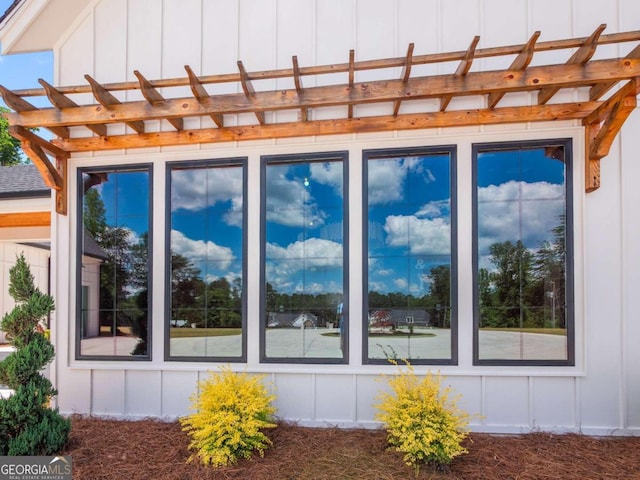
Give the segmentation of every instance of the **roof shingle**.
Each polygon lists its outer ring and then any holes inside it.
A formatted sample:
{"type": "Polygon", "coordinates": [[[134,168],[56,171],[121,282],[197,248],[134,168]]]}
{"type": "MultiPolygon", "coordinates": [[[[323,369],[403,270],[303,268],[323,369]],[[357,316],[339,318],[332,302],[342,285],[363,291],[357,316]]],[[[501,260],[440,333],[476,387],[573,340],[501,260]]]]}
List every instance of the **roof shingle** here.
{"type": "Polygon", "coordinates": [[[34,165],[18,165],[14,166],[6,166],[0,167],[0,198],[13,198],[36,197],[49,196],[51,192],[44,182],[37,169],[34,165]]]}

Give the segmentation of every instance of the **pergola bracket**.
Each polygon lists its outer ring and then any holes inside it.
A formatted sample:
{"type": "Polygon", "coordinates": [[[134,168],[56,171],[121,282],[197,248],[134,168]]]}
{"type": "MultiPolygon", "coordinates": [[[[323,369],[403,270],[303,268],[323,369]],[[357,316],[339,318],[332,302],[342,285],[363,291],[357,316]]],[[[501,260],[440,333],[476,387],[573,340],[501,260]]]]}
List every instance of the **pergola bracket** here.
{"type": "Polygon", "coordinates": [[[9,133],[13,136],[21,141],[23,150],[34,164],[42,177],[45,184],[56,192],[56,212],[65,216],[67,212],[67,161],[69,153],[57,146],[39,137],[24,127],[14,125],[9,127],[9,133]],[[55,166],[47,155],[47,152],[55,158],[55,166]]]}
{"type": "Polygon", "coordinates": [[[585,127],[585,169],[585,190],[590,193],[600,187],[600,160],[608,155],[612,144],[627,118],[637,106],[637,96],[640,91],[640,83],[638,78],[634,78],[602,104],[582,121],[585,127]]]}

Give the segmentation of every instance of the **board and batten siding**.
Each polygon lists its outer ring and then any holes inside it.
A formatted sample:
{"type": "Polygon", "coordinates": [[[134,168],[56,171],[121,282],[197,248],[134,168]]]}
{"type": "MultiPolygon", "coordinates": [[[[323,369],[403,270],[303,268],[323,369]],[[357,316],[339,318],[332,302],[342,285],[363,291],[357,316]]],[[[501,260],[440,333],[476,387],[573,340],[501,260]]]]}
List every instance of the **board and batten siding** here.
{"type": "MultiPolygon", "coordinates": [[[[259,364],[259,248],[248,249],[248,372],[266,373],[276,388],[278,415],[308,425],[375,426],[372,402],[380,389],[379,372],[392,373],[392,368],[361,364],[362,272],[361,153],[362,149],[457,144],[458,171],[459,365],[438,368],[462,397],[461,406],[475,415],[474,431],[517,432],[544,429],[603,434],[640,434],[640,294],[640,226],[637,152],[640,148],[640,114],[634,111],[602,164],[602,187],[587,196],[581,187],[583,180],[584,142],[582,126],[571,122],[375,133],[117,151],[71,157],[68,177],[73,179],[79,166],[154,162],[154,279],[164,279],[164,172],[166,161],[248,156],[248,245],[259,245],[259,156],[270,154],[349,150],[351,363],[346,366],[259,364]],[[576,367],[473,367],[472,360],[471,143],[480,142],[555,138],[574,137],[575,191],[576,367]]],[[[409,41],[415,43],[415,54],[466,50],[474,35],[481,35],[479,47],[525,43],[534,31],[542,30],[541,41],[590,35],[601,22],[609,25],[605,33],[638,29],[640,3],[635,0],[456,0],[93,0],[56,46],[54,80],[59,85],[82,83],[87,72],[102,83],[135,80],[134,69],[151,79],[185,76],[183,65],[189,64],[197,74],[235,73],[239,59],[249,71],[291,66],[291,56],[297,54],[300,66],[347,62],[350,48],[359,60],[405,55],[409,41]]],[[[58,307],[54,336],[58,354],[53,373],[61,412],[134,417],[154,416],[172,418],[185,414],[197,381],[216,364],[163,362],[164,283],[158,280],[153,284],[153,360],[149,362],[91,362],[74,360],[75,189],[72,183],[68,216],[55,216],[52,227],[54,237],[53,285],[58,307]]],[[[413,75],[454,72],[453,66],[415,66],[413,75]]],[[[256,89],[293,88],[284,79],[256,82],[256,89]]],[[[451,108],[476,108],[479,98],[454,99],[451,108]]],[[[225,118],[229,125],[255,123],[252,114],[225,118]]],[[[512,59],[477,61],[483,67],[505,68],[512,59]]],[[[566,62],[566,52],[545,52],[538,56],[566,62]]],[[[353,115],[370,115],[378,106],[359,106],[353,115]]],[[[331,108],[313,112],[314,118],[332,118],[331,108]]],[[[149,131],[172,128],[159,122],[148,122],[149,131]]],[[[420,111],[424,104],[403,105],[401,112],[420,111]]],[[[278,116],[295,121],[298,112],[277,112],[278,116]]],[[[213,123],[208,119],[187,119],[185,129],[195,122],[213,123]]],[[[380,73],[397,79],[398,68],[380,73]]],[[[560,92],[553,102],[576,93],[560,92]]],[[[304,86],[314,86],[316,80],[303,78],[304,86]]],[[[356,73],[356,81],[368,80],[363,74],[356,73]]]]}

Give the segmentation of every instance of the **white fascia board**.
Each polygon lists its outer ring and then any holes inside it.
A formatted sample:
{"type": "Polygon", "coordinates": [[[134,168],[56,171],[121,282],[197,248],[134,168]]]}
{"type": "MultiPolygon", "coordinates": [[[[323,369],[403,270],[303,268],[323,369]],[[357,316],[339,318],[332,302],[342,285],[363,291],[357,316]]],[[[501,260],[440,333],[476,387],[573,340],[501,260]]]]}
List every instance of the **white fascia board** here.
{"type": "Polygon", "coordinates": [[[50,0],[23,0],[23,2],[16,6],[12,13],[8,16],[0,27],[0,42],[2,46],[1,54],[25,53],[30,51],[45,50],[48,48],[39,48],[25,49],[24,44],[30,45],[39,43],[32,41],[27,41],[27,37],[31,36],[35,32],[30,32],[29,28],[44,9],[50,0]]]}
{"type": "Polygon", "coordinates": [[[0,199],[0,213],[23,213],[49,211],[51,208],[51,197],[45,197],[29,198],[0,199]]]}
{"type": "Polygon", "coordinates": [[[2,46],[2,54],[11,54],[53,50],[56,44],[85,10],[93,8],[95,1],[79,0],[23,0],[9,15],[0,26],[0,42],[2,46]]]}

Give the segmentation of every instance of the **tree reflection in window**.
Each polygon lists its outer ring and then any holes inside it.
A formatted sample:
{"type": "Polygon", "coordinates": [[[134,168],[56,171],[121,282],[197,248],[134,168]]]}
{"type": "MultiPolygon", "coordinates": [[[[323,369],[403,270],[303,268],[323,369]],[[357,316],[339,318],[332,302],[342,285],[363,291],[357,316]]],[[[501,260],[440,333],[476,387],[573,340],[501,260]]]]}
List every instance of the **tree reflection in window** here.
{"type": "Polygon", "coordinates": [[[346,221],[345,193],[346,189],[346,153],[263,157],[263,227],[262,306],[262,358],[268,361],[287,361],[336,363],[346,361],[348,341],[348,307],[345,287],[347,276],[345,235],[346,221]]]}
{"type": "Polygon", "coordinates": [[[367,151],[364,156],[366,225],[365,248],[367,261],[365,273],[365,363],[383,363],[390,359],[407,359],[415,363],[455,363],[456,306],[455,301],[455,266],[452,255],[454,242],[455,208],[452,197],[455,174],[454,149],[441,147],[410,150],[367,151]]]}
{"type": "Polygon", "coordinates": [[[150,358],[148,318],[149,299],[150,257],[150,166],[107,169],[86,169],[79,172],[81,219],[78,241],[78,263],[82,266],[78,281],[78,354],[82,357],[125,357],[145,359],[150,358]]]}
{"type": "Polygon", "coordinates": [[[218,160],[205,162],[177,162],[169,164],[168,177],[168,234],[168,289],[170,293],[167,324],[168,340],[168,358],[179,360],[214,359],[218,361],[241,361],[244,357],[244,271],[245,173],[244,160],[218,160]]]}
{"type": "Polygon", "coordinates": [[[476,361],[483,363],[502,362],[523,363],[570,363],[572,359],[572,321],[569,301],[570,289],[567,251],[571,244],[567,229],[568,205],[571,190],[569,148],[567,141],[557,143],[537,142],[530,144],[474,147],[476,188],[474,193],[476,202],[475,218],[477,235],[475,239],[476,317],[476,361]]]}

